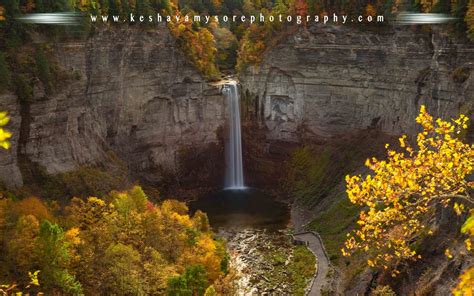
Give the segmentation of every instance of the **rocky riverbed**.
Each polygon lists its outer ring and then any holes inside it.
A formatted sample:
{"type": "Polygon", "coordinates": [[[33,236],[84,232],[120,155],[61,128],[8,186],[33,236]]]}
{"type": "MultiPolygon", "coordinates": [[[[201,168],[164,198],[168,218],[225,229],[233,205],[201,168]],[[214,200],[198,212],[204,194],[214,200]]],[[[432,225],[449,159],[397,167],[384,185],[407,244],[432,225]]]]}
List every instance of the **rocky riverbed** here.
{"type": "Polygon", "coordinates": [[[238,231],[229,231],[221,232],[221,235],[227,238],[228,242],[228,249],[231,255],[233,268],[235,268],[239,277],[237,284],[239,295],[304,295],[304,291],[315,273],[315,258],[309,250],[303,246],[293,246],[290,235],[285,231],[271,232],[264,230],[246,229],[238,231]]]}

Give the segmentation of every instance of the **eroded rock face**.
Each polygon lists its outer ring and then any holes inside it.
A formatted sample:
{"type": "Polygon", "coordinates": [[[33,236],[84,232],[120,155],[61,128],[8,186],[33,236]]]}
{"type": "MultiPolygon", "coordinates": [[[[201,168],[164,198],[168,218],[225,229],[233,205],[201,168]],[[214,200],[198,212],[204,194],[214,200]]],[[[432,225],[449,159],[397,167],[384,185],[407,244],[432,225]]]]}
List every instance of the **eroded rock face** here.
{"type": "MultiPolygon", "coordinates": [[[[0,149],[0,180],[11,186],[17,186],[22,184],[22,176],[18,166],[18,161],[17,154],[19,133],[13,133],[11,140],[11,146],[9,150],[0,149]]],[[[4,111],[8,110],[10,119],[8,126],[8,129],[18,131],[21,123],[20,107],[17,103],[17,99],[15,95],[7,93],[0,95],[0,110],[4,111]]]]}
{"type": "Polygon", "coordinates": [[[427,105],[428,111],[436,116],[447,117],[455,116],[460,111],[472,110],[474,98],[474,45],[465,41],[453,40],[438,28],[429,33],[406,28],[388,28],[374,32],[364,29],[360,31],[350,26],[313,26],[307,30],[301,29],[267,53],[261,65],[247,69],[241,76],[243,91],[257,101],[257,113],[269,132],[269,140],[296,141],[302,133],[310,137],[332,137],[368,128],[377,128],[389,134],[413,133],[418,129],[414,120],[421,104],[427,105]]]}
{"type": "Polygon", "coordinates": [[[16,161],[16,157],[25,158],[44,167],[52,174],[73,170],[81,165],[94,165],[109,166],[113,161],[111,151],[121,159],[134,174],[150,182],[160,181],[162,170],[175,171],[179,149],[194,146],[196,151],[210,144],[218,143],[217,129],[224,123],[225,111],[224,100],[218,89],[209,85],[186,59],[165,26],[142,32],[139,28],[111,29],[102,29],[87,40],[62,42],[53,45],[53,49],[60,66],[70,77],[61,82],[54,94],[48,95],[35,85],[34,98],[27,108],[20,112],[21,106],[13,95],[3,96],[0,107],[9,112],[13,119],[9,128],[14,134],[12,149],[8,153],[0,152],[1,180],[9,186],[20,186],[23,182],[16,161]],[[17,147],[22,128],[22,146],[17,147]]]}

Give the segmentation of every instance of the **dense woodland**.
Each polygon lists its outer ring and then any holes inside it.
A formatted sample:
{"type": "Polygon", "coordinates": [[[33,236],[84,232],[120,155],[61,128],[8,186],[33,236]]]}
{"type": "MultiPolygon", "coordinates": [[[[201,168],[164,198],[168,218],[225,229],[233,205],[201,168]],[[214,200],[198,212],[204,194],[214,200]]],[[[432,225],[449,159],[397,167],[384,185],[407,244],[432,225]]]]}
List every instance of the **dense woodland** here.
{"type": "Polygon", "coordinates": [[[43,292],[47,294],[84,295],[230,295],[235,291],[224,242],[213,238],[206,215],[198,211],[190,218],[185,204],[169,199],[158,205],[150,202],[139,186],[124,192],[113,192],[100,198],[92,197],[85,199],[74,198],[63,208],[53,201],[30,197],[18,201],[14,195],[2,196],[0,203],[0,249],[2,254],[0,273],[3,282],[15,283],[0,285],[0,291],[9,295],[19,291],[34,293],[43,292]]]}

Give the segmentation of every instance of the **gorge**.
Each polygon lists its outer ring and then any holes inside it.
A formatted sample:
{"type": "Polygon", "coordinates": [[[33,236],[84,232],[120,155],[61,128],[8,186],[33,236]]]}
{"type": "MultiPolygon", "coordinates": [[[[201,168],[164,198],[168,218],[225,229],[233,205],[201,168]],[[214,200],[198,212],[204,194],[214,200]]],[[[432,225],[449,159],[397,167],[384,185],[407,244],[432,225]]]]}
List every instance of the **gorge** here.
{"type": "MultiPolygon", "coordinates": [[[[206,82],[179,51],[165,27],[154,30],[123,29],[103,30],[95,33],[91,39],[55,43],[52,52],[59,66],[67,72],[75,74],[75,78],[66,80],[63,87],[52,95],[46,94],[40,81],[36,82],[28,114],[21,114],[21,104],[14,93],[2,93],[1,108],[9,112],[12,118],[11,129],[14,135],[12,149],[1,155],[2,179],[7,186],[21,186],[23,182],[18,163],[18,152],[46,168],[50,174],[62,173],[86,164],[107,164],[107,151],[111,150],[126,161],[133,173],[150,182],[158,182],[161,170],[179,171],[178,150],[191,146],[200,149],[224,141],[220,129],[225,124],[225,101],[218,88],[206,82]],[[22,141],[18,139],[21,124],[29,123],[29,132],[22,141]],[[112,65],[120,65],[117,70],[111,69],[112,65]],[[18,148],[19,142],[24,142],[24,147],[18,148]],[[53,135],[52,127],[59,127],[53,135]],[[92,131],[91,126],[100,127],[92,131]]],[[[263,124],[268,141],[297,142],[304,138],[330,138],[372,127],[388,134],[415,133],[414,119],[419,105],[426,104],[433,114],[446,118],[461,110],[470,110],[473,88],[471,75],[458,79],[453,73],[462,70],[469,74],[472,66],[472,45],[453,40],[440,29],[428,34],[412,29],[402,28],[383,33],[361,32],[351,28],[314,26],[308,29],[303,29],[268,52],[262,65],[250,68],[240,75],[243,92],[243,124],[250,120],[263,124]]]]}
{"type": "MultiPolygon", "coordinates": [[[[378,153],[385,143],[404,133],[414,136],[419,130],[414,120],[422,104],[436,117],[453,118],[461,111],[473,119],[474,89],[474,47],[472,43],[435,26],[429,31],[414,27],[385,27],[378,30],[363,30],[349,26],[319,26],[301,27],[266,51],[260,64],[251,66],[238,74],[239,83],[227,83],[222,94],[220,87],[206,80],[181,50],[167,28],[160,25],[155,28],[123,27],[100,28],[89,37],[50,41],[49,54],[62,75],[56,90],[50,93],[41,80],[34,79],[30,97],[10,91],[0,94],[0,110],[7,111],[12,120],[8,128],[13,134],[11,150],[0,152],[0,180],[8,188],[18,188],[45,181],[34,177],[40,171],[47,177],[70,173],[85,167],[96,167],[108,172],[124,174],[129,183],[137,182],[159,190],[156,198],[178,197],[184,200],[196,200],[197,205],[189,204],[192,210],[202,209],[209,214],[212,226],[238,227],[241,222],[258,227],[282,229],[289,223],[287,204],[292,206],[292,226],[296,229],[314,228],[319,231],[318,217],[326,221],[355,220],[353,210],[344,204],[344,175],[363,171],[363,159],[377,153],[372,150],[359,153],[370,142],[378,153]],[[288,188],[288,166],[297,148],[312,147],[310,158],[320,166],[308,169],[314,178],[321,181],[309,189],[309,199],[297,199],[288,188]],[[257,188],[246,191],[232,190],[218,191],[224,187],[230,189],[257,188]],[[345,153],[341,159],[333,156],[341,151],[345,153]]],[[[433,252],[433,262],[419,265],[420,271],[407,271],[393,286],[402,296],[416,293],[420,283],[436,295],[446,295],[459,274],[473,258],[457,256],[448,265],[438,250],[433,252]]],[[[325,288],[328,293],[353,295],[367,292],[374,284],[387,282],[387,277],[332,255],[335,265],[343,266],[325,288]]],[[[33,33],[33,44],[44,43],[47,37],[33,33]]],[[[344,233],[351,226],[343,224],[337,233],[344,233]]],[[[442,212],[442,219],[455,219],[442,212]]],[[[466,136],[472,141],[472,126],[466,136]]],[[[296,173],[294,179],[304,179],[296,173]]]]}

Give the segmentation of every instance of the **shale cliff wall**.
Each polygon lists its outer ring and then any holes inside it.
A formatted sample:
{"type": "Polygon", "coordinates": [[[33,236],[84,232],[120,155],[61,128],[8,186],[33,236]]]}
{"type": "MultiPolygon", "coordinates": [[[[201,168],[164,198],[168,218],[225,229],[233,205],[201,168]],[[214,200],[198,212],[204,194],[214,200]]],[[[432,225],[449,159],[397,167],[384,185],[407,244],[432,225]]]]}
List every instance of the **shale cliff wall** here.
{"type": "MultiPolygon", "coordinates": [[[[467,113],[474,121],[474,44],[452,36],[441,27],[434,27],[432,31],[413,27],[380,28],[376,31],[348,26],[313,26],[306,29],[302,28],[266,51],[261,65],[250,67],[239,75],[247,109],[245,123],[251,127],[244,129],[247,150],[247,168],[253,164],[252,171],[255,176],[276,175],[287,170],[283,163],[290,158],[292,148],[307,144],[314,148],[314,157],[321,156],[320,180],[314,194],[293,204],[293,211],[300,210],[292,220],[296,225],[311,222],[316,218],[331,212],[332,208],[347,200],[343,175],[367,172],[357,168],[366,158],[380,153],[384,143],[396,143],[396,136],[405,133],[412,135],[419,129],[415,119],[423,103],[434,117],[451,118],[460,112],[467,113]],[[330,151],[329,162],[323,157],[330,151]],[[256,138],[256,129],[261,136],[256,138]]],[[[377,285],[390,284],[399,295],[423,294],[446,295],[457,281],[461,270],[469,265],[462,252],[457,252],[453,260],[446,260],[444,249],[459,250],[463,242],[454,240],[460,227],[459,218],[450,217],[441,227],[437,237],[426,240],[419,251],[425,259],[407,267],[396,280],[375,274],[368,269],[354,276],[354,265],[347,266],[347,261],[336,261],[339,276],[324,289],[335,295],[369,294],[370,289],[377,285]]],[[[333,245],[335,239],[330,232],[325,238],[333,245]]],[[[344,225],[343,218],[334,217],[334,223],[344,225]]],[[[274,177],[268,187],[275,187],[274,177]]],[[[472,142],[473,128],[468,132],[472,142]]],[[[356,269],[361,267],[356,260],[356,269]]]]}
{"type": "MultiPolygon", "coordinates": [[[[212,144],[220,145],[219,131],[225,121],[225,102],[218,89],[209,85],[186,59],[165,27],[141,31],[137,28],[101,29],[88,39],[52,43],[53,52],[60,68],[74,78],[61,81],[53,94],[46,94],[40,81],[33,82],[33,100],[25,104],[12,93],[0,94],[0,110],[8,111],[12,119],[7,129],[13,132],[12,149],[0,153],[0,180],[10,186],[22,186],[25,173],[31,163],[42,165],[51,174],[69,171],[83,165],[111,166],[111,152],[119,157],[137,177],[150,182],[160,182],[164,171],[178,173],[180,149],[196,154],[212,144]]],[[[371,128],[395,135],[404,132],[412,133],[417,129],[414,120],[421,104],[426,104],[430,112],[437,116],[449,117],[459,112],[472,110],[474,91],[473,75],[474,45],[454,39],[440,29],[427,32],[410,28],[386,28],[377,32],[346,26],[313,26],[298,31],[266,52],[263,63],[240,74],[242,92],[254,115],[249,120],[259,122],[264,129],[259,131],[264,142],[273,140],[298,143],[301,137],[328,138],[371,128]]],[[[223,155],[214,153],[214,163],[223,163],[223,155]]]]}
{"type": "Polygon", "coordinates": [[[306,29],[302,28],[268,51],[260,65],[248,68],[240,77],[244,92],[255,102],[256,114],[266,129],[270,140],[297,141],[300,136],[322,138],[335,137],[358,130],[376,128],[389,134],[414,133],[417,127],[414,120],[421,104],[425,104],[430,112],[436,116],[448,117],[456,115],[461,109],[465,112],[472,109],[474,98],[474,45],[465,40],[455,40],[441,28],[434,28],[430,33],[420,28],[402,27],[388,27],[372,31],[368,28],[356,28],[349,26],[330,26],[316,25],[306,29]]]}
{"type": "Polygon", "coordinates": [[[22,173],[30,163],[40,164],[51,174],[69,171],[83,165],[97,165],[106,167],[111,165],[111,151],[121,159],[135,175],[149,182],[158,182],[164,170],[172,171],[176,169],[179,150],[190,146],[196,152],[210,144],[219,142],[217,131],[224,121],[225,103],[218,89],[209,85],[188,61],[179,49],[165,26],[140,32],[138,28],[116,29],[102,29],[86,40],[52,43],[54,55],[61,69],[75,78],[62,82],[51,95],[46,94],[40,82],[35,82],[32,102],[20,104],[20,100],[13,94],[3,94],[0,98],[0,109],[8,111],[12,119],[7,129],[13,132],[12,147],[9,151],[0,153],[0,180],[11,187],[23,185],[22,173]]]}

